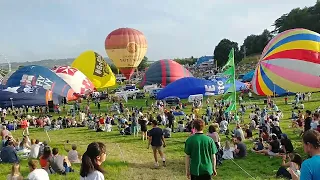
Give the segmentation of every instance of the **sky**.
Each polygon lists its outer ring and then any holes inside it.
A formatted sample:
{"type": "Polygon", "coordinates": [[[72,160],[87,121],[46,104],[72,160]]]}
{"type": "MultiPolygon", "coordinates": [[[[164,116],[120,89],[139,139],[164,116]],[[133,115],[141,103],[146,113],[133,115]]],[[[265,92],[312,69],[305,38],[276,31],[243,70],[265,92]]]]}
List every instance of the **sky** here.
{"type": "Polygon", "coordinates": [[[197,57],[213,54],[214,48],[222,38],[227,38],[241,45],[246,37],[251,34],[259,34],[265,29],[273,30],[272,24],[278,17],[294,8],[314,5],[317,0],[270,0],[266,1],[260,0],[142,0],[30,0],[0,0],[0,55],[0,63],[4,63],[4,55],[10,62],[38,61],[44,59],[76,58],[81,52],[88,50],[94,50],[103,56],[107,56],[104,47],[104,42],[107,35],[115,29],[123,27],[135,28],[144,33],[148,42],[148,50],[146,56],[151,60],[180,58],[193,56],[197,57]]]}

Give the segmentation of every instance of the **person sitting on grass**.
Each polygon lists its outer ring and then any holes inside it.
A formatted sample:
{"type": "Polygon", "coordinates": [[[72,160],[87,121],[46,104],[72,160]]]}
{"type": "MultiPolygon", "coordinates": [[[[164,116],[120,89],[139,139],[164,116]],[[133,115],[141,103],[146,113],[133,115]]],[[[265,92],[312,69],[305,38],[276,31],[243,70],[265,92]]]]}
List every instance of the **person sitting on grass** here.
{"type": "Polygon", "coordinates": [[[246,145],[243,143],[241,137],[235,137],[234,136],[233,141],[235,145],[235,149],[233,154],[235,158],[242,158],[246,157],[247,153],[246,145]]]}
{"type": "Polygon", "coordinates": [[[7,175],[7,180],[23,180],[23,176],[21,176],[20,169],[20,165],[19,163],[15,163],[12,165],[11,172],[11,173],[7,175]]]}
{"type": "Polygon", "coordinates": [[[320,163],[320,155],[319,157],[320,151],[320,133],[314,130],[307,130],[303,135],[303,146],[304,152],[310,156],[312,157],[306,160],[302,163],[300,171],[300,175],[292,170],[289,171],[292,177],[292,180],[316,180],[320,179],[320,173],[319,169],[320,163]]]}
{"type": "Polygon", "coordinates": [[[259,134],[260,138],[262,138],[264,142],[268,141],[270,136],[268,132],[267,133],[267,128],[265,127],[263,127],[261,131],[260,129],[260,136],[259,134]]]}
{"type": "Polygon", "coordinates": [[[280,143],[276,135],[274,133],[271,137],[271,141],[269,143],[268,149],[264,150],[254,151],[257,153],[263,154],[271,156],[278,156],[280,149],[280,143]]]}
{"type": "Polygon", "coordinates": [[[256,141],[254,144],[253,150],[255,151],[259,151],[264,149],[263,139],[261,138],[259,138],[257,143],[256,141]]]}
{"type": "Polygon", "coordinates": [[[234,137],[240,137],[242,141],[246,138],[245,137],[242,129],[240,125],[241,124],[237,124],[235,129],[234,132],[234,137]]]}
{"type": "Polygon", "coordinates": [[[131,129],[127,121],[126,123],[125,121],[124,128],[120,130],[120,134],[123,135],[131,135],[131,129]]]}
{"type": "Polygon", "coordinates": [[[252,139],[253,136],[252,131],[249,126],[249,125],[244,126],[246,127],[245,130],[245,138],[248,139],[252,139]]]}
{"type": "Polygon", "coordinates": [[[51,169],[48,161],[51,156],[52,156],[51,152],[51,148],[49,146],[45,146],[47,147],[44,147],[43,153],[40,157],[39,159],[41,168],[47,171],[48,173],[53,174],[54,172],[52,168],[51,169]]]}
{"type": "Polygon", "coordinates": [[[178,123],[177,132],[184,132],[185,130],[185,125],[184,127],[183,121],[179,121],[178,123]]]}
{"type": "Polygon", "coordinates": [[[31,146],[30,148],[31,142],[28,136],[24,136],[22,141],[19,146],[19,148],[21,152],[30,152],[31,146]]]}
{"type": "Polygon", "coordinates": [[[0,158],[2,161],[2,163],[18,163],[19,161],[19,157],[18,159],[17,153],[14,146],[14,142],[10,140],[7,141],[7,146],[3,148],[2,148],[0,156],[0,158]]]}
{"type": "MultiPolygon", "coordinates": [[[[77,146],[74,144],[72,144],[72,148],[71,150],[67,148],[66,149],[66,144],[64,144],[64,148],[65,150],[68,154],[68,159],[70,162],[71,163],[80,163],[81,156],[78,154],[77,150],[77,146]]],[[[69,141],[66,142],[69,143],[69,141]]]]}
{"type": "Polygon", "coordinates": [[[280,153],[282,153],[287,154],[292,153],[294,152],[294,148],[291,141],[286,134],[281,134],[281,138],[280,140],[281,146],[280,153]]]}
{"type": "Polygon", "coordinates": [[[163,129],[163,132],[164,138],[170,138],[171,136],[171,128],[169,128],[169,123],[168,125],[167,123],[166,128],[163,129]]]}
{"type": "Polygon", "coordinates": [[[53,148],[52,151],[53,156],[49,157],[49,161],[48,159],[50,165],[55,172],[59,174],[65,175],[66,173],[73,172],[73,169],[71,168],[71,164],[67,157],[68,156],[63,156],[59,155],[59,151],[58,148],[53,148]]]}
{"type": "Polygon", "coordinates": [[[40,146],[39,144],[39,140],[32,139],[31,142],[32,146],[31,144],[31,148],[29,156],[30,158],[34,158],[34,159],[38,158],[40,146]]]}
{"type": "Polygon", "coordinates": [[[37,169],[38,161],[36,160],[29,160],[28,165],[30,172],[28,176],[28,180],[49,180],[49,176],[47,172],[43,169],[37,169]]]}
{"type": "Polygon", "coordinates": [[[222,158],[228,160],[228,159],[232,159],[234,158],[233,155],[234,147],[232,146],[231,145],[230,141],[227,136],[227,140],[225,142],[225,146],[223,148],[223,153],[222,158]]]}
{"type": "Polygon", "coordinates": [[[292,177],[290,173],[290,171],[294,171],[296,174],[300,176],[300,170],[302,162],[302,159],[300,155],[298,154],[294,154],[294,156],[292,160],[289,155],[289,161],[287,162],[286,163],[287,155],[283,155],[282,158],[282,162],[281,166],[278,170],[276,176],[277,177],[284,177],[288,179],[291,179],[292,177]]]}

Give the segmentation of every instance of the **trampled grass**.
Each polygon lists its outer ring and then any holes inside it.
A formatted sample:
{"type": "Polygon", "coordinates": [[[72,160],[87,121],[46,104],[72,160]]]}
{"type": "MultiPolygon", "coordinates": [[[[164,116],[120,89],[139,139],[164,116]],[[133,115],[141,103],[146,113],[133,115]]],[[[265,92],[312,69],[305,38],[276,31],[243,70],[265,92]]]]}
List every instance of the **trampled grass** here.
{"type": "MultiPolygon", "coordinates": [[[[167,145],[165,152],[167,159],[167,167],[162,167],[158,169],[153,169],[153,157],[151,149],[147,149],[147,141],[142,141],[139,137],[127,136],[121,136],[117,130],[108,133],[104,132],[97,133],[85,128],[71,128],[55,131],[49,131],[48,133],[51,139],[50,146],[59,148],[61,154],[66,154],[62,148],[67,139],[72,144],[77,144],[79,153],[84,153],[87,145],[91,142],[96,141],[104,142],[107,146],[107,151],[108,155],[106,161],[103,165],[106,171],[105,178],[112,180],[124,180],[129,179],[150,180],[154,179],[159,180],[175,180],[186,179],[184,167],[184,142],[190,133],[173,133],[171,138],[167,139],[167,145]]],[[[233,180],[252,179],[246,172],[256,179],[275,179],[275,174],[281,163],[281,158],[271,158],[262,155],[258,155],[248,151],[248,155],[245,159],[230,161],[223,161],[222,165],[218,167],[218,176],[213,179],[233,180]]],[[[297,134],[294,134],[292,129],[289,127],[291,123],[289,119],[291,112],[291,105],[284,105],[284,98],[276,98],[277,105],[284,112],[284,116],[280,124],[282,129],[292,140],[297,152],[305,156],[301,147],[301,141],[297,134]]],[[[50,179],[69,179],[67,180],[79,179],[79,165],[72,165],[77,172],[66,175],[68,176],[50,175],[50,179]]],[[[30,129],[30,138],[36,138],[41,141],[48,140],[47,136],[43,129],[30,129]]],[[[316,102],[320,98],[320,94],[313,94],[313,101],[305,103],[306,109],[314,110],[320,104],[316,102]]],[[[11,166],[7,164],[0,164],[0,179],[5,179],[10,170],[11,166]]],[[[21,165],[21,171],[24,177],[28,176],[27,160],[22,158],[21,165]]],[[[145,100],[136,100],[127,102],[127,106],[145,106],[145,100]]],[[[12,134],[16,137],[21,137],[22,131],[18,130],[12,134]]],[[[263,106],[262,99],[250,102],[263,106]]],[[[247,148],[252,149],[252,142],[246,139],[247,148]]],[[[248,114],[251,110],[247,110],[244,122],[248,123],[248,114]]],[[[102,103],[101,109],[105,109],[108,104],[102,103]]],[[[222,142],[226,139],[221,134],[222,142]]],[[[186,112],[190,113],[190,105],[186,112]]],[[[230,128],[233,129],[234,125],[233,123],[230,128]]],[[[259,132],[255,131],[255,136],[259,132]]]]}

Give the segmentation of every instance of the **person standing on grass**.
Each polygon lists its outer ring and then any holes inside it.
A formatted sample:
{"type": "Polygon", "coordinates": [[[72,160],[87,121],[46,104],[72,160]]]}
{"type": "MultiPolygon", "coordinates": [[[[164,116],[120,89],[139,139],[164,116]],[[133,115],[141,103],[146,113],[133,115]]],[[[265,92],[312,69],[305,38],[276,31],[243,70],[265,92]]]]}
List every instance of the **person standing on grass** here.
{"type": "Polygon", "coordinates": [[[196,120],[193,122],[193,126],[197,132],[192,136],[191,136],[186,140],[185,147],[184,151],[186,155],[185,162],[186,174],[188,179],[195,180],[211,180],[211,177],[217,175],[216,166],[216,153],[218,152],[215,143],[211,137],[204,135],[203,130],[205,126],[204,121],[200,120],[196,120]]]}
{"type": "Polygon", "coordinates": [[[304,130],[305,131],[301,132],[300,136],[301,135],[305,132],[306,132],[311,129],[312,118],[311,117],[311,111],[310,110],[306,110],[306,117],[304,121],[304,130]]]}
{"type": "Polygon", "coordinates": [[[136,114],[136,113],[133,112],[131,118],[131,132],[134,136],[135,137],[137,136],[138,138],[138,118],[136,114]]]}
{"type": "Polygon", "coordinates": [[[29,129],[29,123],[25,117],[23,117],[23,119],[21,121],[21,127],[23,130],[23,134],[24,136],[26,131],[27,136],[29,136],[29,132],[28,127],[29,129]]]}
{"type": "Polygon", "coordinates": [[[141,117],[141,120],[140,118],[139,122],[141,129],[142,140],[145,141],[143,140],[147,139],[147,124],[148,122],[146,117],[141,117]]]}
{"type": "Polygon", "coordinates": [[[169,128],[171,128],[171,131],[174,132],[175,132],[174,127],[174,122],[175,118],[173,114],[173,112],[171,109],[167,114],[168,124],[169,122],[169,128]]]}
{"type": "Polygon", "coordinates": [[[166,166],[166,162],[164,153],[163,152],[163,147],[166,147],[166,144],[164,138],[162,129],[158,127],[158,124],[156,120],[153,120],[152,123],[153,128],[149,131],[149,137],[148,150],[151,144],[152,147],[154,156],[155,163],[155,167],[159,167],[158,159],[157,155],[157,151],[159,153],[161,157],[163,162],[163,166],[166,166]]]}
{"type": "Polygon", "coordinates": [[[305,153],[312,157],[308,159],[303,162],[300,171],[300,175],[292,170],[289,171],[292,177],[292,180],[316,180],[320,179],[320,134],[318,131],[314,130],[309,130],[303,134],[303,146],[305,153]]]}

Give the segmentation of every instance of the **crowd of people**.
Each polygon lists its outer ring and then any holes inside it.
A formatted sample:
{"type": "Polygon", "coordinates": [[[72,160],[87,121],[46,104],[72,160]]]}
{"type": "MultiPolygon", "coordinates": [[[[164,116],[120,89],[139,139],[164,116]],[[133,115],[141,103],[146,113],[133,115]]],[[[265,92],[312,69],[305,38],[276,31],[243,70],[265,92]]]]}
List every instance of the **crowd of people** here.
{"type": "MultiPolygon", "coordinates": [[[[238,113],[225,112],[230,104],[222,100],[208,98],[205,102],[195,103],[191,105],[180,103],[173,106],[166,106],[161,100],[150,104],[146,100],[146,107],[125,107],[124,103],[120,102],[117,111],[94,114],[89,107],[89,102],[82,109],[77,102],[72,109],[73,115],[70,110],[66,116],[55,119],[45,113],[39,113],[39,117],[31,116],[27,107],[18,108],[18,112],[11,109],[1,109],[3,120],[1,133],[2,139],[0,156],[2,163],[13,163],[12,172],[8,176],[8,180],[13,177],[20,178],[19,163],[21,158],[29,158],[28,165],[30,170],[29,179],[47,179],[49,174],[54,173],[64,175],[73,171],[72,164],[81,162],[80,179],[104,179],[104,171],[100,166],[106,159],[106,146],[102,143],[91,143],[83,155],[78,154],[76,145],[71,145],[71,150],[66,147],[69,143],[65,143],[65,150],[69,156],[61,156],[58,148],[51,148],[46,141],[41,142],[37,139],[31,138],[28,130],[30,126],[52,130],[74,127],[86,127],[98,132],[119,131],[119,135],[127,135],[140,136],[143,141],[147,140],[149,149],[150,145],[153,151],[155,167],[160,167],[158,155],[159,153],[163,166],[167,165],[164,150],[166,146],[166,138],[171,138],[171,134],[177,132],[189,132],[189,138],[185,141],[186,167],[186,175],[192,179],[211,179],[211,175],[217,175],[217,166],[222,164],[224,160],[240,159],[245,158],[250,150],[254,153],[282,159],[281,166],[275,176],[296,179],[307,177],[315,177],[320,178],[314,168],[320,164],[317,153],[320,146],[319,121],[320,116],[317,108],[313,113],[309,110],[303,111],[299,109],[292,109],[292,129],[298,131],[304,141],[304,150],[313,158],[303,161],[300,155],[295,152],[295,148],[287,134],[280,128],[283,114],[276,104],[269,98],[263,107],[245,102],[241,96],[238,113]],[[7,127],[12,125],[14,129],[23,128],[23,136],[21,140],[13,137],[7,127]],[[183,111],[188,108],[192,109],[191,114],[187,114],[180,117],[176,113],[183,111]],[[11,122],[5,120],[8,113],[13,113],[15,121],[11,122]],[[248,141],[253,143],[253,149],[247,149],[248,141]],[[236,124],[235,129],[230,129],[231,122],[236,124]],[[221,142],[222,135],[227,137],[225,141],[221,142]],[[244,123],[246,118],[249,118],[249,123],[244,123]],[[249,117],[243,116],[249,111],[249,117]],[[157,126],[162,124],[164,128],[157,126]],[[204,135],[204,130],[208,132],[204,135]],[[148,129],[149,124],[152,128],[148,129]]],[[[96,106],[99,106],[100,100],[94,100],[96,106]]],[[[304,100],[301,95],[300,101],[304,100]]],[[[56,111],[59,115],[61,112],[56,111]]]]}

